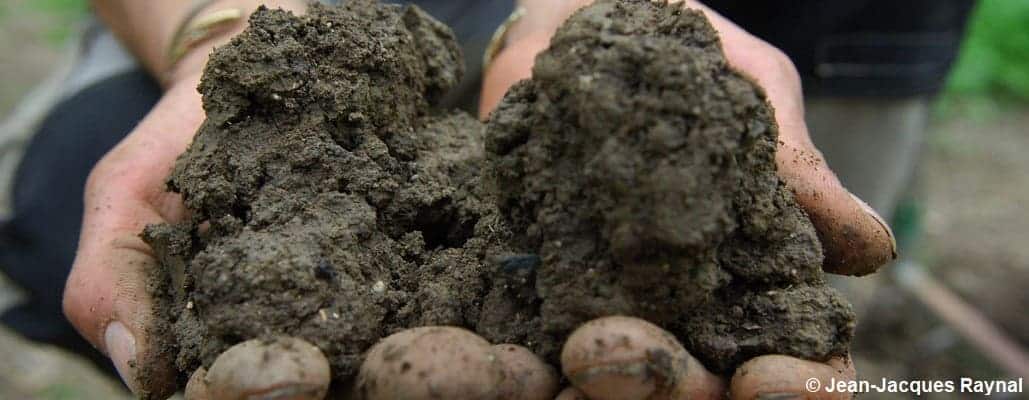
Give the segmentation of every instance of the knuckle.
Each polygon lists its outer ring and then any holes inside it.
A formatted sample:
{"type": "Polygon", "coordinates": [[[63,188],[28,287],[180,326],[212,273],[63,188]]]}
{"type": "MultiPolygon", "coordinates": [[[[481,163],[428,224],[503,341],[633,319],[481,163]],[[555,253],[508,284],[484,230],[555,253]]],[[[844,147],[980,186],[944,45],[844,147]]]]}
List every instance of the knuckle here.
{"type": "Polygon", "coordinates": [[[89,190],[101,187],[103,182],[107,180],[108,178],[107,168],[105,168],[104,162],[102,159],[90,172],[87,177],[85,186],[88,194],[89,190]]]}
{"type": "Polygon", "coordinates": [[[81,273],[77,272],[81,268],[73,268],[72,274],[70,275],[63,294],[62,301],[62,309],[64,314],[71,324],[81,332],[89,339],[89,332],[96,319],[90,305],[94,303],[95,297],[95,293],[85,288],[81,273]]]}
{"type": "Polygon", "coordinates": [[[98,194],[102,192],[105,188],[116,186],[111,183],[116,180],[119,173],[119,166],[111,161],[109,157],[106,156],[100,160],[88,174],[85,186],[85,200],[88,202],[98,194]]]}
{"type": "Polygon", "coordinates": [[[144,189],[150,186],[160,187],[159,183],[152,185],[151,179],[155,176],[151,169],[144,165],[136,163],[104,159],[100,161],[88,175],[85,187],[85,200],[87,204],[97,201],[105,194],[118,193],[120,197],[131,197],[140,198],[145,196],[148,192],[144,189]]]}
{"type": "Polygon", "coordinates": [[[800,82],[800,75],[795,65],[790,57],[781,50],[770,45],[768,47],[768,56],[767,58],[771,64],[769,68],[779,74],[781,78],[791,81],[800,82]]]}

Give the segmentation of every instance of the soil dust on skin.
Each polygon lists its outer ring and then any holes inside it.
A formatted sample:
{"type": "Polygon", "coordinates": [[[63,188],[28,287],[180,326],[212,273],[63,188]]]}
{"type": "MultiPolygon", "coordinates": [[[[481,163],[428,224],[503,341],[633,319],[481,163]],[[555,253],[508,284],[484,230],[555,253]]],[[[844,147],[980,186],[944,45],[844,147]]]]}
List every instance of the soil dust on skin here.
{"type": "Polygon", "coordinates": [[[461,112],[438,109],[437,100],[459,81],[462,59],[451,31],[415,7],[352,1],[340,7],[313,6],[305,16],[261,9],[251,18],[251,27],[212,56],[200,87],[207,118],[187,152],[180,157],[168,182],[171,190],[181,193],[194,218],[182,224],[151,226],[143,234],[163,262],[151,285],[161,323],[154,334],[177,360],[181,380],[234,344],[251,338],[289,335],[305,339],[325,352],[338,382],[353,377],[367,349],[382,337],[409,327],[450,324],[471,329],[492,342],[524,344],[554,363],[562,341],[575,326],[602,315],[639,315],[668,329],[712,369],[725,373],[749,357],[773,353],[823,360],[846,352],[855,325],[850,307],[822,279],[820,245],[812,226],[776,174],[774,159],[777,128],[761,89],[726,65],[717,36],[701,13],[643,0],[606,0],[580,11],[567,22],[537,61],[533,79],[515,85],[486,125],[461,112]]]}

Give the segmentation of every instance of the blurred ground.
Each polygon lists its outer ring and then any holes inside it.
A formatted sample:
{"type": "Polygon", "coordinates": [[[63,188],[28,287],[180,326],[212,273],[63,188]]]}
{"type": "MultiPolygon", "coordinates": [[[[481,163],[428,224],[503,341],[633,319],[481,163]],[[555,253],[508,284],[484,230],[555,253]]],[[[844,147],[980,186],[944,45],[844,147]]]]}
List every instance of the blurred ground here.
{"type": "Polygon", "coordinates": [[[128,397],[119,384],[100,375],[85,361],[50,348],[33,344],[4,329],[0,329],[0,354],[3,354],[3,360],[0,364],[0,399],[11,400],[18,400],[127,399],[128,397]]]}
{"type": "MultiPolygon", "coordinates": [[[[919,183],[922,200],[915,204],[924,211],[922,244],[914,253],[940,279],[1018,339],[1024,347],[1029,347],[1029,245],[1029,156],[1029,105],[1006,105],[979,101],[969,105],[958,102],[942,111],[934,120],[919,183]]],[[[860,325],[854,352],[861,374],[868,379],[952,379],[963,376],[988,379],[1004,378],[1004,374],[904,292],[886,284],[876,293],[877,303],[860,325]]],[[[99,374],[82,361],[53,348],[32,344],[0,327],[0,399],[123,399],[120,385],[99,374]]],[[[33,6],[30,0],[7,0],[0,4],[0,117],[5,118],[19,98],[54,68],[62,53],[61,30],[54,31],[55,24],[67,27],[67,18],[33,6]]],[[[0,311],[16,299],[16,293],[0,279],[0,311]]],[[[933,400],[965,397],[925,396],[933,400]]],[[[884,395],[872,395],[868,398],[889,398],[884,395]]]]}
{"type": "MultiPolygon", "coordinates": [[[[0,327],[0,399],[12,400],[118,399],[127,398],[120,385],[97,372],[87,362],[50,347],[35,345],[0,327]]],[[[38,7],[34,0],[6,0],[0,4],[0,67],[0,121],[6,119],[17,101],[56,68],[65,52],[62,36],[75,27],[67,25],[66,17],[38,7]]],[[[17,300],[18,293],[0,275],[0,310],[5,309],[17,300]]]]}
{"type": "Polygon", "coordinates": [[[51,13],[30,6],[31,0],[6,0],[0,4],[0,39],[0,106],[0,120],[6,117],[11,109],[22,96],[50,72],[61,58],[62,45],[54,35],[53,25],[61,25],[62,19],[51,13]]]}
{"type": "MultiPolygon", "coordinates": [[[[988,113],[960,111],[955,115],[937,117],[933,124],[918,184],[922,193],[918,206],[924,210],[921,245],[908,251],[927,266],[931,273],[1011,335],[1026,349],[1029,345],[1029,254],[1029,161],[1024,152],[1029,150],[1029,107],[992,106],[988,113]]],[[[882,378],[956,380],[961,377],[980,379],[1011,379],[911,296],[893,285],[883,285],[876,294],[876,303],[860,322],[853,352],[861,377],[877,382],[882,378]]],[[[937,394],[925,397],[932,399],[963,399],[969,396],[937,394]]],[[[876,395],[870,398],[907,399],[911,395],[876,395]]],[[[880,278],[889,282],[891,273],[887,269],[880,278]]],[[[997,398],[1025,398],[1024,394],[997,398]]]]}
{"type": "Polygon", "coordinates": [[[970,118],[951,120],[933,137],[930,156],[923,171],[928,198],[927,203],[926,228],[929,263],[948,284],[1025,344],[1029,344],[1029,238],[1029,145],[1029,109],[1018,108],[995,115],[985,122],[970,118]]]}

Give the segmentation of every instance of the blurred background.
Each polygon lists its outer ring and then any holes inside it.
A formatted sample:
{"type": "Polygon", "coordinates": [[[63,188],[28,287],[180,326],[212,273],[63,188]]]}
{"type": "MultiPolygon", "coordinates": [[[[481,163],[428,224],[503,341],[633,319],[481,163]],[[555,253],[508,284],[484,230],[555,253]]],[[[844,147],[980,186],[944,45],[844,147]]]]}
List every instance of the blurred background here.
{"type": "MultiPolygon", "coordinates": [[[[945,91],[936,101],[926,152],[912,193],[892,222],[904,250],[903,265],[881,273],[869,311],[860,322],[853,353],[862,377],[875,381],[882,377],[893,379],[1000,379],[1013,377],[1010,358],[1005,364],[1004,351],[1015,345],[1023,354],[1029,346],[1029,158],[1029,67],[1029,0],[983,0],[977,9],[959,60],[945,91]]],[[[0,9],[0,122],[11,126],[10,116],[35,106],[35,101],[22,101],[71,59],[77,34],[89,16],[85,0],[3,0],[0,9]]],[[[94,370],[89,363],[58,350],[26,341],[0,327],[0,399],[124,399],[119,383],[94,370]]],[[[0,311],[16,303],[19,295],[0,275],[0,311]]],[[[932,399],[968,398],[957,394],[925,396],[932,399]]],[[[891,398],[877,393],[870,398],[891,398]]]]}

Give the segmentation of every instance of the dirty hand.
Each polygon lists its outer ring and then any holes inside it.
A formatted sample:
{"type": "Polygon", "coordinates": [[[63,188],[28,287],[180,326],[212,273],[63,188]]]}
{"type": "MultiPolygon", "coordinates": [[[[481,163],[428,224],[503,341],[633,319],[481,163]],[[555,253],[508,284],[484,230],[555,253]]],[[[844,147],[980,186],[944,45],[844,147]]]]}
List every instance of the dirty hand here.
{"type": "MultiPolygon", "coordinates": [[[[163,99],[143,122],[96,166],[86,186],[85,213],[79,250],[65,293],[65,312],[86,339],[110,356],[128,385],[138,394],[146,393],[159,398],[176,387],[170,355],[161,353],[148,331],[152,317],[146,290],[146,271],[158,265],[149,248],[138,236],[146,225],[183,220],[186,212],[178,197],[165,191],[164,181],[176,157],[185,149],[204,117],[196,87],[201,63],[192,72],[176,74],[163,99]]],[[[723,38],[730,62],[763,85],[776,109],[783,142],[778,156],[783,178],[791,185],[817,226],[826,248],[828,271],[857,274],[868,273],[893,256],[888,228],[843,188],[821,160],[807,136],[797,75],[784,55],[710,12],[723,38]],[[813,167],[798,168],[800,161],[815,163],[813,167]]],[[[603,399],[606,392],[617,393],[617,389],[631,390],[636,394],[668,390],[670,382],[703,381],[691,390],[719,391],[722,383],[712,378],[674,342],[666,339],[624,351],[603,353],[626,357],[617,359],[579,359],[565,365],[581,365],[585,369],[566,370],[574,384],[595,399],[603,399]],[[651,357],[660,354],[670,354],[673,360],[684,360],[698,368],[664,368],[665,375],[655,374],[650,365],[667,366],[666,357],[651,357]]],[[[754,373],[738,373],[731,385],[734,398],[754,398],[754,394],[793,391],[807,377],[852,372],[843,362],[820,364],[775,356],[754,359],[740,369],[754,373]],[[784,377],[774,372],[790,368],[808,373],[784,377]]],[[[489,73],[483,97],[484,110],[493,108],[509,85],[528,75],[534,54],[545,47],[547,39],[529,34],[521,41],[514,41],[500,54],[489,73]]],[[[459,332],[466,338],[443,342],[505,365],[500,375],[537,379],[550,372],[529,356],[506,360],[503,350],[511,347],[491,347],[469,333],[459,332]]],[[[572,337],[564,353],[574,355],[576,334],[619,338],[632,334],[663,337],[656,328],[639,320],[621,323],[600,321],[586,325],[572,337]]],[[[388,363],[375,368],[370,360],[361,376],[380,373],[401,380],[403,367],[391,374],[388,363]]],[[[389,338],[410,341],[437,331],[413,330],[389,338]]],[[[439,371],[448,371],[465,380],[481,375],[475,370],[457,370],[442,365],[439,371]]],[[[424,353],[433,347],[411,346],[424,353]]],[[[562,398],[575,398],[574,392],[565,392],[562,398]]],[[[425,362],[437,362],[434,356],[420,359],[425,362]]]]}
{"type": "MultiPolygon", "coordinates": [[[[780,176],[792,190],[798,202],[807,212],[818,232],[825,254],[824,271],[846,275],[863,275],[875,272],[880,267],[896,257],[896,245],[888,225],[868,206],[845,189],[827,165],[809,137],[804,117],[804,104],[799,75],[787,56],[767,43],[753,36],[723,17],[695,1],[684,1],[685,6],[697,8],[704,12],[721,36],[723,48],[730,65],[753,79],[766,90],[768,100],[775,109],[780,136],[777,160],[780,176]]],[[[566,17],[593,0],[565,0],[561,1],[521,0],[521,4],[526,10],[525,16],[508,31],[504,50],[497,55],[486,74],[480,107],[484,117],[498,104],[508,88],[517,81],[529,77],[536,54],[546,48],[555,30],[566,17]]],[[[804,387],[808,379],[835,376],[853,376],[853,369],[849,362],[835,360],[825,364],[814,363],[781,356],[768,356],[755,359],[743,365],[731,382],[731,398],[848,398],[808,394],[804,387]]],[[[650,375],[627,375],[607,367],[607,359],[623,364],[625,360],[650,360],[648,351],[637,349],[633,352],[608,352],[602,357],[594,355],[593,364],[603,366],[595,373],[569,369],[568,359],[563,362],[565,372],[578,389],[595,399],[622,398],[628,399],[675,398],[635,394],[622,397],[614,395],[638,388],[645,393],[652,393],[656,380],[648,382],[639,379],[650,375]],[[595,383],[583,385],[579,380],[588,378],[595,383]],[[624,354],[635,354],[625,358],[611,359],[624,354]]],[[[570,338],[565,351],[566,358],[584,330],[594,337],[617,337],[626,333],[658,329],[642,321],[620,323],[591,323],[570,338]]],[[[697,368],[685,368],[680,382],[700,382],[686,389],[703,391],[718,385],[675,341],[667,340],[663,347],[677,349],[670,354],[682,354],[697,368]]],[[[699,398],[718,398],[714,395],[699,398]]]]}
{"type": "MultiPolygon", "coordinates": [[[[868,205],[853,195],[840,183],[810,139],[804,118],[804,104],[799,75],[789,58],[771,45],[751,35],[733,23],[695,1],[683,1],[683,5],[704,11],[719,34],[729,64],[756,81],[766,92],[768,100],[774,108],[780,136],[777,160],[780,176],[792,190],[798,202],[810,216],[822,243],[825,256],[824,268],[827,272],[848,275],[863,275],[872,273],[896,257],[896,245],[890,228],[868,205]]],[[[480,106],[483,118],[495,108],[508,88],[519,80],[529,77],[536,54],[548,46],[550,38],[562,22],[577,9],[592,2],[592,0],[519,0],[527,13],[507,32],[504,50],[497,54],[485,76],[480,106]]]]}
{"type": "Polygon", "coordinates": [[[70,321],[87,340],[111,358],[126,384],[137,394],[145,392],[167,393],[174,388],[175,380],[169,355],[160,353],[148,332],[152,317],[147,288],[147,270],[158,267],[152,249],[139,237],[146,225],[158,223],[180,221],[187,215],[180,196],[168,192],[164,183],[177,156],[185,150],[204,117],[199,96],[196,91],[199,74],[171,85],[161,100],[136,129],[105,156],[91,172],[85,188],[85,212],[77,255],[65,289],[63,310],[70,321]]]}
{"type": "MultiPolygon", "coordinates": [[[[177,385],[172,355],[162,352],[157,342],[159,338],[150,331],[153,318],[147,288],[147,271],[158,266],[150,247],[139,236],[146,225],[182,221],[187,213],[179,196],[167,191],[165,181],[177,157],[184,152],[204,118],[200,95],[197,91],[202,69],[213,46],[226,42],[243,27],[242,20],[236,27],[211,38],[190,51],[172,68],[162,63],[169,36],[175,22],[162,13],[175,14],[182,12],[186,2],[145,2],[105,0],[94,2],[94,7],[128,47],[132,48],[142,65],[154,72],[164,72],[165,94],[141,123],[94,167],[85,186],[84,204],[85,210],[77,255],[65,289],[63,304],[65,314],[84,338],[110,357],[128,387],[136,394],[146,398],[164,398],[173,393],[177,385]]],[[[306,7],[304,0],[227,0],[212,3],[212,7],[237,6],[252,11],[260,4],[300,11],[306,7]]]]}
{"type": "MultiPolygon", "coordinates": [[[[762,356],[743,364],[728,381],[709,372],[679,344],[671,334],[648,322],[635,318],[614,316],[591,321],[570,335],[560,355],[561,369],[571,386],[561,390],[561,380],[554,369],[524,347],[507,344],[494,345],[466,330],[450,327],[428,327],[406,330],[385,338],[370,350],[351,388],[336,388],[354,400],[490,399],[501,400],[653,400],[792,399],[843,400],[851,398],[850,394],[826,391],[823,386],[833,380],[853,380],[856,374],[848,359],[839,359],[818,363],[782,356],[762,356]],[[819,388],[809,387],[811,378],[819,380],[819,388]]],[[[278,338],[274,340],[254,340],[235,346],[219,356],[208,370],[201,368],[191,378],[186,390],[186,400],[259,399],[322,400],[328,391],[330,379],[328,360],[313,346],[296,338],[278,338]]]]}

